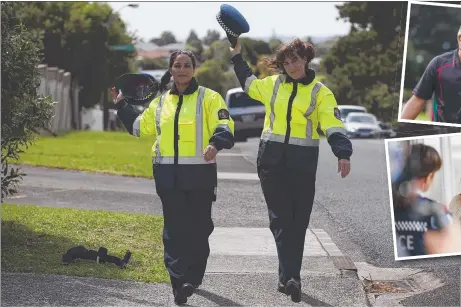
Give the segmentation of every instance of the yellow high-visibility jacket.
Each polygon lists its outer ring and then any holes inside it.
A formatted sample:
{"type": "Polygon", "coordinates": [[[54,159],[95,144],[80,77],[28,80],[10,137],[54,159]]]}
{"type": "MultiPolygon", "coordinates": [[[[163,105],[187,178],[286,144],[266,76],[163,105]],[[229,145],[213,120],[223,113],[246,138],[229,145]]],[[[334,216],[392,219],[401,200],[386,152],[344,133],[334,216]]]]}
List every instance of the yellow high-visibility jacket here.
{"type": "Polygon", "coordinates": [[[347,132],[341,119],[336,100],[331,90],[316,79],[314,70],[309,69],[306,73],[306,77],[300,80],[294,80],[284,74],[270,76],[263,79],[257,79],[239,53],[232,58],[235,72],[243,89],[251,98],[259,101],[264,105],[266,110],[265,119],[258,156],[258,165],[277,165],[284,157],[288,166],[299,169],[309,169],[314,172],[317,168],[318,148],[320,141],[320,134],[316,131],[319,127],[326,136],[334,154],[340,159],[349,159],[352,154],[352,145],[347,136],[347,132]]]}
{"type": "Polygon", "coordinates": [[[288,143],[301,146],[319,146],[319,135],[317,131],[317,126],[319,125],[324,134],[328,137],[333,133],[338,133],[347,134],[344,125],[339,116],[339,112],[335,98],[330,89],[329,89],[316,79],[307,84],[291,82],[287,82],[287,77],[284,75],[275,75],[262,79],[258,79],[254,76],[249,77],[246,81],[244,90],[250,97],[263,103],[266,108],[266,114],[262,138],[261,139],[284,143],[287,132],[288,124],[290,127],[288,143]],[[289,111],[291,119],[287,122],[287,112],[289,111]]]}
{"type": "MultiPolygon", "coordinates": [[[[209,164],[215,165],[212,169],[216,173],[216,160],[206,162],[202,154],[206,147],[211,144],[219,150],[232,148],[234,143],[234,123],[229,114],[227,106],[220,94],[210,89],[200,86],[194,78],[189,86],[180,96],[175,87],[154,98],[142,114],[137,114],[130,105],[125,105],[117,111],[128,132],[137,137],[153,137],[154,143],[152,147],[152,153],[154,168],[156,172],[155,180],[162,172],[158,165],[177,165],[175,172],[191,172],[200,177],[209,164]]],[[[172,168],[163,168],[165,173],[172,172],[172,168]]],[[[181,180],[176,177],[176,181],[181,180]]]]}

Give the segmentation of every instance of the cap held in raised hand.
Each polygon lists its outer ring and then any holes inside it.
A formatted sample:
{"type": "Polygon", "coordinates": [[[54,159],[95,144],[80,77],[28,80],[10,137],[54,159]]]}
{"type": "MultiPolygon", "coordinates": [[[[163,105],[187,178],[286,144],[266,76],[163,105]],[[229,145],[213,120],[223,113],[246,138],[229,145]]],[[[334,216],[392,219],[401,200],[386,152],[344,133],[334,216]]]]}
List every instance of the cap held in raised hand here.
{"type": "Polygon", "coordinates": [[[217,15],[216,18],[219,23],[226,33],[229,41],[234,48],[238,38],[241,34],[249,32],[250,28],[248,23],[241,13],[235,8],[226,4],[220,6],[220,10],[217,15]]]}
{"type": "Polygon", "coordinates": [[[157,94],[159,90],[159,82],[152,76],[148,74],[142,73],[128,73],[118,77],[116,81],[115,88],[117,93],[121,90],[125,99],[128,104],[135,105],[143,105],[146,103],[151,101],[157,94]]]}

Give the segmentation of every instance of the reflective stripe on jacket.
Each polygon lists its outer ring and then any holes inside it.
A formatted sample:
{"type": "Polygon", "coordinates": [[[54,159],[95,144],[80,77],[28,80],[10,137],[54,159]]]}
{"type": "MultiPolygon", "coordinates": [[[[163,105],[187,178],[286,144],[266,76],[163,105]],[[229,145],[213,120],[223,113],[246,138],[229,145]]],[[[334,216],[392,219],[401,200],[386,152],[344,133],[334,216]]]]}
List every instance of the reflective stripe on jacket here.
{"type": "Polygon", "coordinates": [[[205,162],[202,153],[211,142],[219,150],[233,147],[234,123],[228,112],[227,106],[220,94],[210,89],[197,85],[195,90],[189,92],[185,91],[183,95],[172,94],[170,90],[155,98],[149,105],[147,109],[134,120],[132,134],[138,137],[153,136],[155,140],[152,150],[154,164],[174,164],[176,155],[177,164],[200,164],[215,163],[215,161],[205,162]]]}
{"type": "Polygon", "coordinates": [[[262,139],[284,143],[288,128],[290,134],[287,143],[302,146],[319,146],[319,135],[316,128],[320,124],[321,129],[328,138],[334,132],[345,134],[347,133],[341,120],[335,116],[335,107],[337,110],[337,104],[333,94],[329,89],[320,82],[314,79],[310,84],[305,85],[301,83],[287,82],[285,75],[274,75],[261,80],[253,76],[248,77],[245,83],[244,91],[252,98],[261,101],[266,107],[266,115],[262,139]],[[290,120],[287,119],[287,114],[290,110],[290,120]]]}
{"type": "Polygon", "coordinates": [[[148,137],[153,139],[152,156],[154,176],[157,189],[165,189],[178,188],[187,190],[196,189],[214,189],[217,185],[217,169],[215,161],[206,162],[202,154],[207,145],[212,145],[219,150],[232,148],[234,144],[234,123],[220,94],[210,89],[200,87],[194,77],[187,89],[180,96],[174,84],[172,89],[155,98],[149,105],[142,114],[138,114],[132,106],[122,101],[117,104],[118,110],[117,114],[129,133],[137,137],[148,137]]]}
{"type": "Polygon", "coordinates": [[[349,159],[352,154],[352,144],[348,138],[347,133],[340,118],[340,113],[333,92],[315,78],[315,72],[309,68],[306,72],[306,76],[299,80],[295,80],[283,74],[270,76],[263,79],[257,79],[253,74],[251,69],[240,54],[233,56],[234,70],[243,89],[251,98],[261,102],[265,107],[265,121],[257,161],[258,165],[275,165],[285,160],[286,166],[315,172],[317,167],[318,147],[321,138],[317,129],[320,128],[325,135],[334,155],[339,159],[349,159]]]}

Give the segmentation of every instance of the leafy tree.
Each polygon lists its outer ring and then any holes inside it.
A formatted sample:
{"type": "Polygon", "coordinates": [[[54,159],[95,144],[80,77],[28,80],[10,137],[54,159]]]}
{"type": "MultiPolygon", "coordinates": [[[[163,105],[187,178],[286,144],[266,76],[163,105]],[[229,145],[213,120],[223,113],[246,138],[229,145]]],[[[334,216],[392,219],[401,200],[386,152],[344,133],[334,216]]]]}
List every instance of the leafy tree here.
{"type": "Polygon", "coordinates": [[[315,47],[316,57],[318,57],[322,58],[326,56],[334,45],[336,44],[338,38],[334,38],[323,42],[317,43],[316,43],[315,47]]]}
{"type": "Polygon", "coordinates": [[[326,71],[328,84],[334,92],[339,104],[363,105],[383,120],[393,120],[394,110],[400,90],[400,79],[403,51],[405,27],[405,20],[407,4],[403,2],[349,2],[338,6],[340,17],[351,23],[351,30],[349,34],[339,39],[322,62],[322,68],[326,71]]]}
{"type": "Polygon", "coordinates": [[[242,47],[242,57],[246,60],[250,62],[253,66],[257,65],[261,55],[268,55],[268,56],[272,54],[271,49],[268,43],[262,40],[255,40],[248,38],[241,38],[240,40],[242,47]]]}
{"type": "Polygon", "coordinates": [[[204,60],[215,60],[219,62],[222,68],[226,71],[229,69],[229,64],[231,56],[230,50],[229,47],[229,43],[226,38],[225,40],[221,40],[213,42],[209,47],[209,48],[204,51],[204,60]]]}
{"type": "Polygon", "coordinates": [[[191,30],[191,31],[187,40],[186,41],[186,48],[192,51],[193,52],[197,59],[201,60],[203,49],[202,41],[200,40],[194,30],[191,30]]]}
{"type": "Polygon", "coordinates": [[[2,43],[1,54],[2,70],[1,75],[2,79],[1,98],[2,96],[1,113],[2,146],[1,155],[2,170],[1,189],[1,198],[16,193],[18,184],[24,175],[19,169],[10,168],[9,163],[19,159],[19,155],[24,147],[26,148],[32,144],[35,138],[33,133],[39,128],[47,127],[53,114],[53,105],[50,98],[46,98],[38,95],[37,89],[40,84],[40,78],[37,66],[40,62],[40,45],[28,31],[16,16],[18,10],[24,6],[24,2],[1,2],[1,37],[2,43]]]}
{"type": "Polygon", "coordinates": [[[224,81],[228,79],[228,77],[225,72],[219,60],[208,60],[202,64],[198,69],[197,67],[196,75],[197,81],[204,86],[211,88],[219,93],[224,96],[227,90],[224,85],[224,81]]]}
{"type": "Polygon", "coordinates": [[[282,46],[283,42],[279,39],[275,38],[271,38],[273,39],[270,39],[268,45],[269,43],[269,46],[271,53],[274,53],[281,44],[282,46]]]}
{"type": "Polygon", "coordinates": [[[109,50],[110,45],[123,45],[132,43],[133,38],[127,34],[125,26],[118,16],[113,15],[112,9],[109,5],[96,2],[24,2],[24,6],[19,9],[18,14],[25,25],[42,43],[42,49],[44,56],[43,62],[49,66],[55,66],[70,72],[73,80],[78,82],[82,89],[79,94],[80,105],[89,107],[99,102],[103,90],[109,88],[115,81],[116,77],[130,70],[131,65],[134,60],[135,53],[113,51],[109,50]]]}
{"type": "Polygon", "coordinates": [[[174,35],[171,31],[163,31],[159,38],[154,38],[149,41],[159,46],[163,46],[165,45],[177,43],[177,41],[174,35]]]}
{"type": "Polygon", "coordinates": [[[206,35],[203,39],[203,43],[209,46],[215,42],[220,40],[220,34],[218,31],[214,30],[207,30],[207,34],[206,35]]]}
{"type": "Polygon", "coordinates": [[[189,35],[186,41],[186,44],[189,44],[194,41],[200,41],[200,40],[195,31],[193,30],[191,30],[189,35]]]}

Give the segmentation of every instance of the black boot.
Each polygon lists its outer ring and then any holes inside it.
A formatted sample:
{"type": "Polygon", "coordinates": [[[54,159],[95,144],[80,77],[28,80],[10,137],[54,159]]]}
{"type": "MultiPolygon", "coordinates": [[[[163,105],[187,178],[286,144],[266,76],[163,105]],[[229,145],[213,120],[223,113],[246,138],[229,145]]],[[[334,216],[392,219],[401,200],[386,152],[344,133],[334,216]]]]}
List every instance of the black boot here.
{"type": "Polygon", "coordinates": [[[294,302],[298,302],[297,303],[301,301],[301,282],[292,278],[287,283],[285,288],[286,294],[291,296],[291,300],[294,302]]]}
{"type": "Polygon", "coordinates": [[[286,290],[286,284],[283,284],[283,283],[279,281],[278,284],[278,289],[277,289],[279,292],[287,295],[286,290]]]}
{"type": "Polygon", "coordinates": [[[188,303],[187,302],[187,298],[191,296],[194,293],[195,289],[193,285],[189,283],[185,283],[177,289],[174,290],[174,300],[177,305],[180,305],[188,303]]]}

